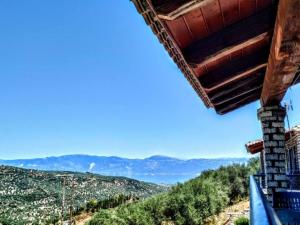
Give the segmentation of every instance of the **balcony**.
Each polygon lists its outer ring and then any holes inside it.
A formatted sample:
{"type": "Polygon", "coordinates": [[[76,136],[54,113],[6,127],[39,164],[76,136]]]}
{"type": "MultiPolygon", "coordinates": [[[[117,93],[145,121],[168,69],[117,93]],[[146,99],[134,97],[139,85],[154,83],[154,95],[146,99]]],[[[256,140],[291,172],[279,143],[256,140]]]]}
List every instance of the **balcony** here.
{"type": "Polygon", "coordinates": [[[300,171],[296,170],[298,171],[293,171],[288,173],[287,175],[289,183],[289,186],[291,190],[300,190],[300,171]]]}
{"type": "Polygon", "coordinates": [[[300,190],[289,190],[275,193],[273,200],[273,208],[268,201],[263,191],[263,190],[259,184],[258,180],[251,176],[250,181],[250,205],[251,209],[250,214],[251,225],[300,225],[300,190]]]}

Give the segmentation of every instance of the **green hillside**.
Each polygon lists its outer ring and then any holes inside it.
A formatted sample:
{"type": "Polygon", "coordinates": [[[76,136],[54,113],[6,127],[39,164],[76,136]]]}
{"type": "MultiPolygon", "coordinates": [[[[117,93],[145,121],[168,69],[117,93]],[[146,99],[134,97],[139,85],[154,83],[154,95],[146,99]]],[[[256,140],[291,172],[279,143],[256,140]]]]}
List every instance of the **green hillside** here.
{"type": "Polygon", "coordinates": [[[258,161],[252,158],[247,165],[234,165],[220,168],[214,171],[206,171],[200,176],[183,184],[179,184],[175,186],[167,193],[162,194],[146,200],[131,204],[121,206],[115,209],[103,210],[96,214],[93,219],[89,222],[89,225],[166,225],[203,225],[208,217],[219,213],[227,207],[244,198],[248,197],[249,175],[256,172],[258,168],[258,161]]]}
{"type": "Polygon", "coordinates": [[[69,210],[71,203],[74,207],[74,211],[78,210],[82,207],[85,207],[88,202],[94,199],[99,201],[110,198],[121,194],[125,196],[134,196],[140,198],[148,197],[161,192],[166,191],[166,187],[121,177],[110,177],[97,175],[86,173],[56,172],[46,172],[35,170],[29,170],[5,166],[0,166],[0,224],[43,224],[52,219],[57,218],[61,211],[63,181],[65,178],[65,208],[69,210]],[[69,177],[63,178],[61,175],[66,175],[69,177]]]}

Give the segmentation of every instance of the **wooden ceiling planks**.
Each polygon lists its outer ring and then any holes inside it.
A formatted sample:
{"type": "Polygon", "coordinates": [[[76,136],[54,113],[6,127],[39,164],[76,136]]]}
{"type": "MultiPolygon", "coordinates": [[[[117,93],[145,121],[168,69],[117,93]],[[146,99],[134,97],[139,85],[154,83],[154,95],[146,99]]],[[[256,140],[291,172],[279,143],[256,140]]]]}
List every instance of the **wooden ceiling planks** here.
{"type": "MultiPolygon", "coordinates": [[[[272,39],[278,4],[278,0],[132,0],[160,40],[164,44],[170,55],[180,68],[207,106],[214,107],[218,114],[223,114],[229,112],[259,99],[262,91],[264,79],[266,83],[265,73],[272,39]],[[160,24],[158,29],[156,24],[160,24]]],[[[300,78],[293,77],[292,82],[300,82],[300,78]]],[[[293,0],[279,0],[283,1],[295,1],[293,0]]]]}
{"type": "Polygon", "coordinates": [[[300,10],[300,0],[281,0],[279,3],[276,23],[272,43],[263,89],[261,97],[261,102],[263,106],[278,104],[283,98],[287,90],[293,83],[300,65],[300,24],[299,20],[300,10]]]}
{"type": "Polygon", "coordinates": [[[257,9],[256,6],[257,8],[256,1],[254,0],[241,0],[239,4],[240,11],[240,15],[243,15],[247,17],[251,16],[257,9]]]}
{"type": "Polygon", "coordinates": [[[199,10],[194,10],[185,15],[184,17],[189,28],[192,33],[193,37],[193,42],[200,39],[207,37],[210,33],[205,23],[206,23],[201,9],[197,9],[199,10]]]}
{"type": "Polygon", "coordinates": [[[210,32],[211,33],[217,32],[217,31],[221,30],[224,26],[222,15],[222,12],[220,6],[218,2],[220,2],[217,0],[215,1],[207,1],[209,2],[201,7],[201,8],[207,25],[210,32]]]}
{"type": "Polygon", "coordinates": [[[223,56],[242,49],[249,45],[254,45],[261,41],[267,40],[269,42],[271,38],[272,31],[272,27],[274,23],[275,19],[276,11],[272,9],[266,9],[240,22],[227,27],[216,33],[198,41],[188,46],[187,48],[183,49],[183,53],[188,63],[193,64],[204,64],[208,61],[214,60],[214,58],[219,58],[223,56]]]}
{"type": "Polygon", "coordinates": [[[168,29],[172,35],[177,44],[181,49],[187,47],[192,41],[193,43],[193,36],[192,36],[188,27],[186,23],[186,21],[184,17],[180,17],[175,20],[165,22],[167,25],[168,29]]]}
{"type": "Polygon", "coordinates": [[[219,1],[219,4],[221,9],[223,20],[224,25],[225,27],[235,23],[236,22],[240,19],[239,6],[239,0],[235,0],[231,1],[219,1]]]}
{"type": "Polygon", "coordinates": [[[183,5],[191,1],[189,0],[175,0],[177,1],[171,0],[153,0],[152,3],[158,13],[160,13],[167,14],[177,9],[183,5]]]}

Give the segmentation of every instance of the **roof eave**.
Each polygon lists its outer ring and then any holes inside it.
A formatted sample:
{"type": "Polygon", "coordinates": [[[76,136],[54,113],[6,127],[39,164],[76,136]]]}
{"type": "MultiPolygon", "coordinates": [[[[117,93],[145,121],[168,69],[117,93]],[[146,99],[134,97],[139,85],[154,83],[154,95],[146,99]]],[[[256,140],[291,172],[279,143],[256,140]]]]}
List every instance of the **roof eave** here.
{"type": "Polygon", "coordinates": [[[177,65],[191,85],[198,95],[202,100],[207,108],[214,108],[214,107],[201,84],[191,68],[188,65],[180,49],[166,27],[157,14],[149,0],[131,0],[134,4],[137,10],[143,17],[147,25],[150,26],[153,32],[157,37],[158,39],[163,45],[168,52],[170,56],[177,65]]]}

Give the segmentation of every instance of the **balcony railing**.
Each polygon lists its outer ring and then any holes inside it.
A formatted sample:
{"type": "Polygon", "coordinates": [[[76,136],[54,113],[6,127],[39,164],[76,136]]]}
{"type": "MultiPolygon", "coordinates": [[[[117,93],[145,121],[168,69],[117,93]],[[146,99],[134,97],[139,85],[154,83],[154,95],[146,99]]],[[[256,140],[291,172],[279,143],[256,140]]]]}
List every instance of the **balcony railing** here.
{"type": "Polygon", "coordinates": [[[278,192],[274,193],[274,208],[279,209],[289,209],[291,210],[300,212],[300,191],[287,191],[285,192],[278,192]]]}
{"type": "Polygon", "coordinates": [[[253,176],[251,176],[250,179],[250,219],[251,225],[282,225],[275,211],[268,202],[260,187],[256,181],[255,180],[253,176]]]}
{"type": "Polygon", "coordinates": [[[289,172],[287,175],[287,176],[289,183],[289,188],[292,190],[300,190],[300,172],[298,171],[291,171],[293,172],[289,172]]]}
{"type": "MultiPolygon", "coordinates": [[[[288,183],[288,189],[291,190],[300,190],[300,171],[296,170],[298,171],[290,171],[286,174],[288,183]]],[[[261,188],[267,187],[266,186],[266,174],[262,173],[259,173],[254,175],[255,180],[259,183],[261,188]]]]}
{"type": "Polygon", "coordinates": [[[266,174],[264,173],[258,173],[252,176],[254,177],[256,182],[258,183],[261,188],[264,188],[266,185],[266,174]]]}

